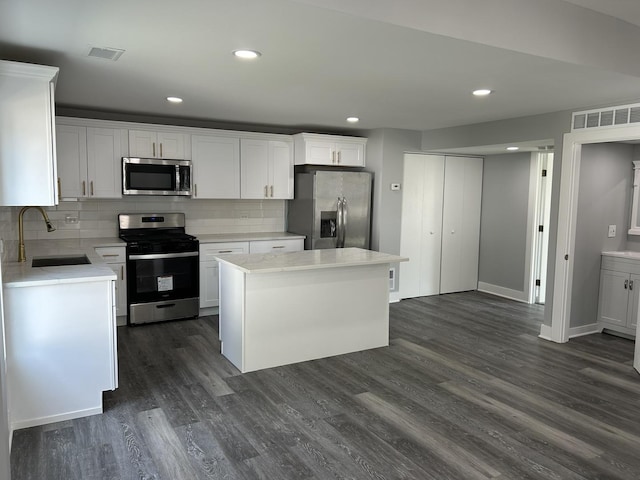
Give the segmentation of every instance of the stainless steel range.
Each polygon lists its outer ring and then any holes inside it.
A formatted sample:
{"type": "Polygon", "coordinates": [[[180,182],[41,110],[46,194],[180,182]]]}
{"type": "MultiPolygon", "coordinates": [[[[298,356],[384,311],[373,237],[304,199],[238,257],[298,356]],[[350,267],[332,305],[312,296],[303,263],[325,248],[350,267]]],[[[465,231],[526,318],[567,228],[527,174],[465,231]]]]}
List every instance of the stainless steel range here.
{"type": "Polygon", "coordinates": [[[171,320],[193,318],[199,315],[199,243],[196,238],[185,233],[185,215],[181,213],[167,213],[163,214],[119,214],[119,236],[126,242],[128,323],[132,325],[171,320]]]}

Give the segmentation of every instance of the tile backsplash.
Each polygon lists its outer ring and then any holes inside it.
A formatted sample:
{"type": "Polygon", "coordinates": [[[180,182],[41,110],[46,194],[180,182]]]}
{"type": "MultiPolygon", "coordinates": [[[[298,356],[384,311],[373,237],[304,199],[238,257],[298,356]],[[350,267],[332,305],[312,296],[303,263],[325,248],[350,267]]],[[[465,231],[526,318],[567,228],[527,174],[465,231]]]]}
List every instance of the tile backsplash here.
{"type": "MultiPolygon", "coordinates": [[[[152,213],[185,212],[187,233],[195,235],[225,233],[285,231],[285,200],[199,200],[179,198],[133,197],[132,198],[111,200],[88,200],[69,202],[62,202],[56,207],[44,207],[51,221],[56,228],[55,232],[47,232],[40,213],[33,208],[24,214],[24,227],[25,239],[52,239],[73,238],[118,237],[117,214],[122,213],[152,213]]],[[[18,241],[17,222],[19,207],[0,209],[0,223],[3,238],[18,241]]]]}

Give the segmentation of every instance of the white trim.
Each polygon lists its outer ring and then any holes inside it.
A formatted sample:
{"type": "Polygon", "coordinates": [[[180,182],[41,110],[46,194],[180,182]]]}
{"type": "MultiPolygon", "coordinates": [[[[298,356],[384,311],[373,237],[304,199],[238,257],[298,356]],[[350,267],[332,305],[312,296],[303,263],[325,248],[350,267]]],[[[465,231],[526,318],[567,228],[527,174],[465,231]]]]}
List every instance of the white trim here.
{"type": "Polygon", "coordinates": [[[48,416],[13,422],[11,422],[11,431],[36,426],[59,422],[103,413],[102,407],[96,407],[92,408],[54,415],[48,416]]]}
{"type": "Polygon", "coordinates": [[[389,293],[389,303],[396,303],[400,301],[401,299],[400,292],[398,291],[394,291],[389,293]]]}
{"type": "Polygon", "coordinates": [[[542,323],[540,330],[539,338],[541,338],[547,340],[552,341],[551,336],[551,326],[543,324],[542,323]]]}
{"type": "Polygon", "coordinates": [[[597,323],[595,323],[577,327],[573,327],[569,329],[569,338],[574,338],[578,337],[602,332],[603,328],[597,323]]]}
{"type": "Polygon", "coordinates": [[[575,131],[564,135],[558,221],[558,231],[556,245],[556,251],[551,335],[543,335],[543,328],[540,336],[561,343],[568,341],[572,288],[576,222],[581,150],[582,144],[588,144],[634,140],[640,139],[640,125],[635,124],[612,128],[575,131]],[[567,254],[568,260],[564,259],[567,254]]]}
{"type": "Polygon", "coordinates": [[[527,303],[533,304],[535,300],[535,278],[536,270],[534,266],[536,258],[535,252],[536,244],[535,238],[537,238],[536,229],[538,214],[538,206],[539,202],[537,202],[539,188],[540,166],[540,155],[536,152],[532,152],[530,160],[529,189],[527,222],[524,283],[524,293],[528,293],[527,303]]]}
{"type": "Polygon", "coordinates": [[[478,282],[478,291],[495,295],[517,301],[519,302],[528,303],[528,298],[526,290],[522,291],[515,290],[483,282],[478,282]]]}

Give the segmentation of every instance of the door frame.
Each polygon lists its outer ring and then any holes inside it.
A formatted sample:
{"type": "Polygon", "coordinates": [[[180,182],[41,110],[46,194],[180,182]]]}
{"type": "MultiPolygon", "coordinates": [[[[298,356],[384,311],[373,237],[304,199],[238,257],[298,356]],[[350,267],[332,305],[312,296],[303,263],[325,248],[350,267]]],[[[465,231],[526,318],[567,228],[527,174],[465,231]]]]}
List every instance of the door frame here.
{"type": "Polygon", "coordinates": [[[551,325],[541,325],[540,337],[559,343],[566,343],[569,339],[575,241],[582,145],[599,143],[616,142],[621,142],[640,139],[640,125],[620,125],[604,128],[585,129],[565,134],[563,138],[562,163],[559,200],[558,227],[556,245],[555,264],[551,325]]]}

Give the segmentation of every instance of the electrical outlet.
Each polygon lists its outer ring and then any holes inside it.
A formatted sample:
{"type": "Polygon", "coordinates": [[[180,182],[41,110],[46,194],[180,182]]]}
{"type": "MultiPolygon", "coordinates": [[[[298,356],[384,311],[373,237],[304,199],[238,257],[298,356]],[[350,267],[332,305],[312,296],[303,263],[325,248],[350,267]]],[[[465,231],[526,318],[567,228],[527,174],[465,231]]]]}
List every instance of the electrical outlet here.
{"type": "Polygon", "coordinates": [[[616,235],[616,225],[609,225],[608,228],[608,238],[614,238],[616,235]]]}

